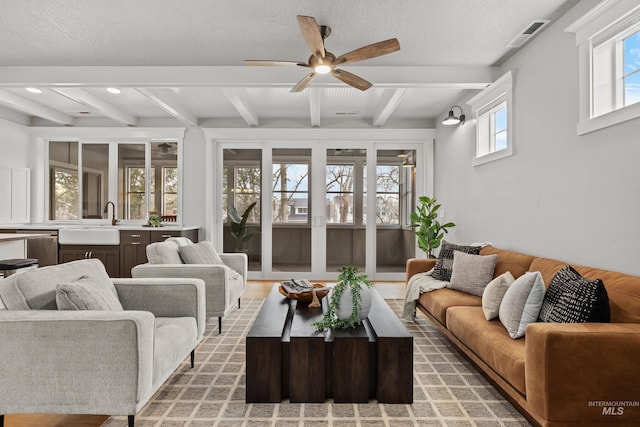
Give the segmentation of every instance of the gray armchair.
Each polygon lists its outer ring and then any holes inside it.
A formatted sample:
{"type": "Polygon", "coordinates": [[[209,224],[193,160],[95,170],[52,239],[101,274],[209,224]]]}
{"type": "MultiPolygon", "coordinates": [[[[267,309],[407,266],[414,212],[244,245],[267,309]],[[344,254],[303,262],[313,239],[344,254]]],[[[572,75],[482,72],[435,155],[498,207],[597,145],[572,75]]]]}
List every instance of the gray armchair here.
{"type": "Polygon", "coordinates": [[[163,242],[154,243],[147,246],[146,250],[149,263],[138,265],[133,268],[131,272],[133,278],[196,278],[201,279],[205,282],[206,305],[206,317],[218,317],[218,328],[220,333],[222,328],[222,318],[232,310],[240,307],[241,296],[246,287],[248,267],[248,258],[246,254],[240,253],[226,253],[216,254],[222,263],[215,264],[211,263],[185,264],[180,255],[180,247],[193,245],[192,241],[184,237],[167,239],[163,242]]]}
{"type": "Polygon", "coordinates": [[[205,324],[204,283],[197,279],[109,279],[101,262],[96,259],[88,259],[22,272],[0,281],[0,399],[0,426],[4,421],[4,414],[25,413],[96,414],[127,415],[132,427],[137,413],[190,353],[193,368],[195,347],[202,340],[205,324]],[[94,310],[66,311],[56,309],[56,284],[78,283],[88,277],[115,290],[123,310],[110,311],[94,310]]]}

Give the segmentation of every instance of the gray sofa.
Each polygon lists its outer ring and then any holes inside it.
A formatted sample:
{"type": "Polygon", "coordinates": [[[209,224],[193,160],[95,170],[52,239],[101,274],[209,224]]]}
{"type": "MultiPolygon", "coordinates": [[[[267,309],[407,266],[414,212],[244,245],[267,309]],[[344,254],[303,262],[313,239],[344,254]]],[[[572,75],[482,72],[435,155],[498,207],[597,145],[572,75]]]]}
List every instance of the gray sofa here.
{"type": "MultiPolygon", "coordinates": [[[[215,255],[220,258],[221,264],[204,263],[192,264],[186,264],[180,256],[180,247],[195,245],[190,239],[183,237],[177,238],[169,238],[163,242],[154,243],[147,246],[146,251],[149,263],[138,265],[133,268],[131,272],[133,278],[196,278],[204,280],[206,291],[206,317],[218,317],[219,333],[222,328],[222,318],[232,310],[240,306],[240,298],[246,287],[248,267],[248,259],[245,253],[219,253],[215,255]]],[[[201,242],[197,245],[211,244],[207,242],[201,242]]]]}
{"type": "Polygon", "coordinates": [[[130,427],[134,425],[135,415],[190,353],[192,367],[195,346],[202,340],[205,326],[204,284],[199,279],[110,279],[100,260],[88,259],[22,272],[0,280],[0,399],[0,426],[4,420],[4,414],[27,413],[94,414],[128,415],[130,427]],[[57,310],[56,289],[58,284],[76,283],[89,280],[116,294],[123,310],[57,310]]]}

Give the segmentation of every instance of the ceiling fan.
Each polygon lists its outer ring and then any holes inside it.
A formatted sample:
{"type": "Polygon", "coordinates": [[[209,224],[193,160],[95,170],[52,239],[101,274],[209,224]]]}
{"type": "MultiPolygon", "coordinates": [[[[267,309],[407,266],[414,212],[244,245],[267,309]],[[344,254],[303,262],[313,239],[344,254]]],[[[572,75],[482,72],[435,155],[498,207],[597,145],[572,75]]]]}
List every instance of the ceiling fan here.
{"type": "Polygon", "coordinates": [[[357,89],[364,91],[373,86],[370,82],[349,72],[336,68],[337,66],[373,58],[400,50],[400,44],[396,38],[391,39],[368,45],[344,54],[337,57],[325,49],[323,40],[331,34],[331,28],[327,26],[319,26],[314,18],[309,16],[298,15],[297,19],[303,36],[312,53],[307,63],[292,61],[250,60],[245,60],[245,65],[262,66],[291,65],[314,69],[292,88],[290,92],[300,92],[306,88],[317,75],[330,73],[339,80],[357,89]]]}

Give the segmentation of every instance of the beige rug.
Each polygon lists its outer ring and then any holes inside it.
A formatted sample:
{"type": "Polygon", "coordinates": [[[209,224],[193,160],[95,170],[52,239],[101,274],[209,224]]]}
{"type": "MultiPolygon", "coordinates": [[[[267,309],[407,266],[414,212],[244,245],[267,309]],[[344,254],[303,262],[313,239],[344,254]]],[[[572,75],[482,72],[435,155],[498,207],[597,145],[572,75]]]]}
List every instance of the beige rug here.
{"type": "MultiPolygon", "coordinates": [[[[416,325],[407,325],[414,337],[414,404],[380,404],[375,401],[365,404],[335,404],[331,401],[321,404],[292,404],[287,401],[276,404],[245,404],[245,337],[263,299],[243,299],[241,308],[224,319],[222,336],[217,334],[217,319],[211,319],[207,325],[204,341],[197,349],[195,369],[189,369],[188,358],[136,417],[136,427],[177,427],[274,426],[281,427],[297,426],[370,427],[441,426],[513,427],[530,425],[448,342],[423,316],[416,325]]],[[[123,427],[127,425],[126,417],[110,417],[102,427],[123,427]]],[[[386,300],[399,316],[402,309],[402,300],[386,300]]]]}

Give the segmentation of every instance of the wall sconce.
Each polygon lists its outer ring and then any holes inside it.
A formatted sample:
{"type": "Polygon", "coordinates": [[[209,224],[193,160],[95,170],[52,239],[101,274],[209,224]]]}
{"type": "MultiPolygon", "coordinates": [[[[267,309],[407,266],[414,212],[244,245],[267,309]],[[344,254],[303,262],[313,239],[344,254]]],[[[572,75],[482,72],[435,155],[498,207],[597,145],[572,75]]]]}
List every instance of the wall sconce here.
{"type": "Polygon", "coordinates": [[[465,122],[465,118],[466,118],[461,107],[457,105],[453,105],[455,106],[452,106],[448,113],[448,115],[442,122],[443,125],[449,125],[464,124],[465,122]],[[460,116],[458,117],[455,116],[453,111],[454,107],[460,109],[460,116]]]}

